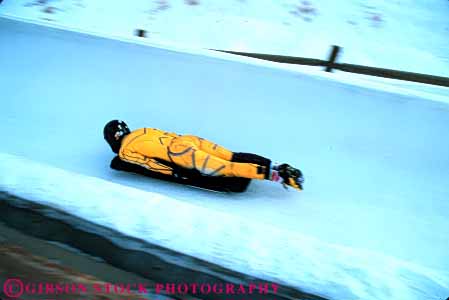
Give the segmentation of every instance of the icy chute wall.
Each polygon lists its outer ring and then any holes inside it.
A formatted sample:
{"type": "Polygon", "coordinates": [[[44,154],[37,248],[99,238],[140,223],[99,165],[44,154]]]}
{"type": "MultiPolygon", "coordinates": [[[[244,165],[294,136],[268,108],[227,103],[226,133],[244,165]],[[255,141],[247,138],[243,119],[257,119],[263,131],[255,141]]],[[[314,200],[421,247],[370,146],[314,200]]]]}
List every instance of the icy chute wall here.
{"type": "Polygon", "coordinates": [[[436,268],[449,269],[449,262],[445,259],[449,229],[445,212],[449,211],[449,142],[447,135],[449,124],[449,108],[447,104],[360,87],[301,73],[220,58],[184,53],[34,25],[0,18],[0,92],[2,132],[0,151],[22,156],[69,170],[156,192],[218,210],[232,211],[247,218],[253,218],[305,233],[333,243],[374,250],[436,268]],[[277,185],[266,182],[254,182],[247,193],[240,195],[214,194],[109,170],[109,162],[113,155],[103,139],[102,130],[105,123],[114,118],[125,119],[131,128],[154,127],[183,134],[195,134],[219,143],[235,151],[255,152],[281,162],[286,161],[302,169],[306,177],[305,192],[285,191],[277,185]]]}

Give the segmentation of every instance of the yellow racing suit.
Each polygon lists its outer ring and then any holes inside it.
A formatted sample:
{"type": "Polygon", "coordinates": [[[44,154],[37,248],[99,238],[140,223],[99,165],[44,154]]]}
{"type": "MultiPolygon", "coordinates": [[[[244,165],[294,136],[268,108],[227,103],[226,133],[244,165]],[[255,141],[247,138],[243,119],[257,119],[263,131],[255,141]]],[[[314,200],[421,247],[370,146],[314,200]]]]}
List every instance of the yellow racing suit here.
{"type": "Polygon", "coordinates": [[[214,143],[199,137],[191,135],[180,135],[151,128],[142,128],[134,131],[125,136],[123,140],[118,154],[120,159],[126,162],[139,165],[151,171],[161,173],[167,175],[174,175],[176,167],[180,167],[186,169],[194,169],[205,175],[213,176],[240,177],[254,179],[267,179],[269,175],[269,170],[271,161],[263,157],[251,154],[241,153],[234,153],[214,143]]]}

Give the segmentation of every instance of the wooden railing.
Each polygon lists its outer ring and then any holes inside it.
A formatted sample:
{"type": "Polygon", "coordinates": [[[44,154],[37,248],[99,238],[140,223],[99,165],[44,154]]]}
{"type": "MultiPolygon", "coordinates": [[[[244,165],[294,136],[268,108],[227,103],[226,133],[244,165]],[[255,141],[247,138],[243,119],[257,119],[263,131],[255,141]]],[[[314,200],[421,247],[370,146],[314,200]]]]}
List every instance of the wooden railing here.
{"type": "Polygon", "coordinates": [[[234,51],[211,49],[210,50],[254,58],[281,63],[314,66],[320,66],[325,67],[325,71],[330,72],[335,69],[341,71],[374,76],[409,81],[435,85],[449,87],[449,78],[446,77],[424,74],[388,69],[364,66],[360,65],[341,63],[336,62],[339,53],[342,47],[337,46],[332,46],[332,50],[329,56],[328,60],[324,60],[300,57],[267,54],[242,52],[234,51]]]}

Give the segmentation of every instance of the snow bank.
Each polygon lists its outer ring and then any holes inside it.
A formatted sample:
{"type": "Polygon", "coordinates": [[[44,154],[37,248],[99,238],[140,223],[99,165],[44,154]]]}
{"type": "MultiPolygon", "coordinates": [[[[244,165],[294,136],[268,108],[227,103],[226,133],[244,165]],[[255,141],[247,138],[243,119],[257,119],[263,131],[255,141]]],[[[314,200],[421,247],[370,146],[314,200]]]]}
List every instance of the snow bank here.
{"type": "Polygon", "coordinates": [[[346,48],[339,61],[345,62],[448,76],[448,40],[447,12],[449,8],[447,1],[441,0],[418,0],[384,1],[359,0],[355,1],[310,0],[306,1],[290,0],[228,1],[195,1],[198,5],[188,5],[188,1],[175,1],[169,0],[157,1],[137,0],[129,2],[125,5],[119,1],[98,0],[94,1],[81,0],[73,1],[44,1],[17,0],[3,2],[0,14],[42,21],[52,24],[59,24],[79,29],[92,29],[103,34],[117,34],[124,37],[132,36],[137,28],[146,29],[147,39],[154,43],[183,45],[195,48],[211,48],[323,58],[327,55],[330,45],[337,44],[346,48]]]}
{"type": "MultiPolygon", "coordinates": [[[[358,74],[334,70],[333,73],[323,72],[323,68],[299,65],[278,63],[249,57],[236,55],[202,48],[196,48],[191,45],[154,41],[150,39],[143,39],[138,37],[120,34],[113,32],[98,32],[87,27],[78,28],[61,23],[53,23],[43,20],[19,16],[2,12],[0,16],[7,25],[10,21],[33,25],[42,26],[53,29],[84,34],[88,36],[100,38],[105,38],[131,44],[142,45],[171,52],[196,55],[234,62],[252,65],[260,67],[283,70],[305,75],[319,80],[323,80],[339,83],[343,83],[348,86],[355,86],[385,92],[394,93],[400,95],[417,97],[422,99],[446,103],[449,103],[449,89],[445,87],[426,84],[358,74]]],[[[219,47],[209,47],[212,49],[219,49],[219,47]]],[[[326,57],[318,57],[323,60],[326,57]]]]}
{"type": "Polygon", "coordinates": [[[244,218],[194,205],[158,194],[116,184],[108,181],[63,170],[5,153],[0,153],[0,190],[26,199],[53,207],[87,220],[116,230],[124,234],[203,259],[240,272],[300,288],[304,291],[338,299],[442,299],[449,294],[449,274],[439,272],[377,253],[325,243],[316,239],[291,231],[274,227],[260,222],[248,221],[244,218]]]}

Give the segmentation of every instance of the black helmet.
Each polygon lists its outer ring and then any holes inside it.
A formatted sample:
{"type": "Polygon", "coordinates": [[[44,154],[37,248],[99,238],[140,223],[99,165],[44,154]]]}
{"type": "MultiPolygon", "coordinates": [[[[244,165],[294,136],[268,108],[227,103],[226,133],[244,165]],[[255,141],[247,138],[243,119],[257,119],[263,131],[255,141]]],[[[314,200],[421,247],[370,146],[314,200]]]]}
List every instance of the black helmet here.
{"type": "Polygon", "coordinates": [[[112,120],[105,125],[103,133],[104,135],[104,139],[107,141],[111,148],[114,153],[118,153],[119,152],[122,140],[126,135],[130,133],[130,131],[126,123],[122,121],[118,120],[112,120]]]}

